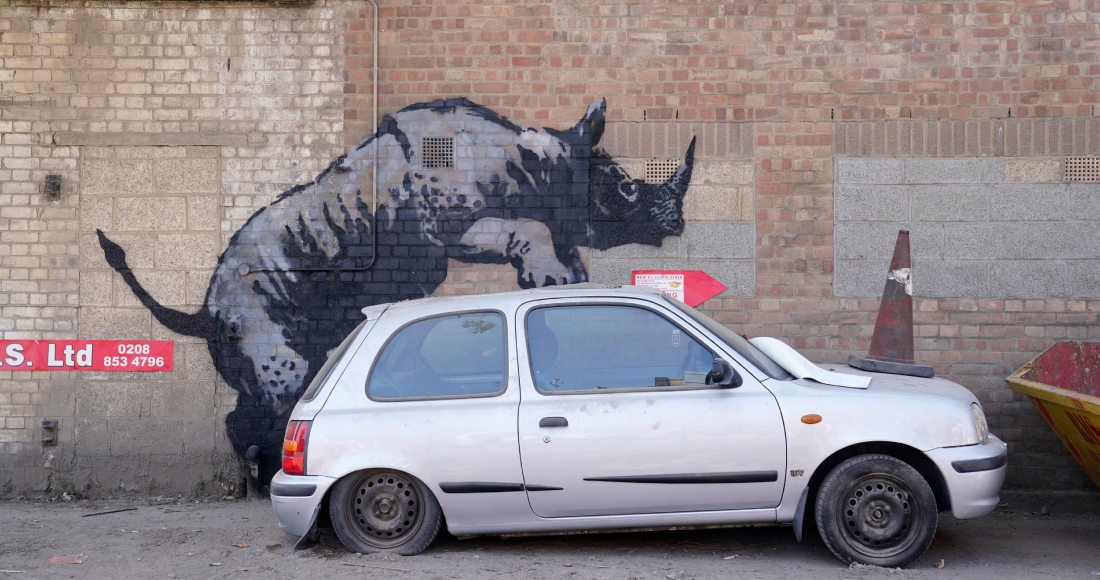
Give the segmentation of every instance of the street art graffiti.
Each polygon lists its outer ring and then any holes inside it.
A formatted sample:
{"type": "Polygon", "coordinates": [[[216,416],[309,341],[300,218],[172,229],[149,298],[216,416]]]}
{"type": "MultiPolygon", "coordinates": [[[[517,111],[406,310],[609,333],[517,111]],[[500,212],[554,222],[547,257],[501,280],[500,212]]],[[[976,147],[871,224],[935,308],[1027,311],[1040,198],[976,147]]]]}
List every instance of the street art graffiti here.
{"type": "Polygon", "coordinates": [[[232,237],[213,274],[202,310],[190,314],[166,308],[147,292],[127,264],[124,250],[98,231],[105,258],[159,322],[174,332],[205,339],[221,377],[239,393],[237,408],[227,415],[227,431],[238,455],[254,444],[261,446],[263,480],[278,470],[282,437],[289,412],[333,348],[364,318],[359,310],[370,305],[428,296],[446,279],[448,259],[471,263],[507,263],[515,267],[519,286],[526,288],[588,281],[588,275],[578,248],[606,249],[627,244],[661,245],[663,238],[682,234],[682,201],[692,175],[694,139],[679,167],[665,183],[651,184],[632,178],[613,158],[596,148],[604,130],[605,103],[602,99],[591,105],[581,120],[570,130],[522,128],[492,111],[461,98],[413,105],[385,117],[376,132],[309,182],[291,189],[257,212],[232,237]],[[372,207],[371,178],[376,167],[379,187],[379,207],[372,207]]]}

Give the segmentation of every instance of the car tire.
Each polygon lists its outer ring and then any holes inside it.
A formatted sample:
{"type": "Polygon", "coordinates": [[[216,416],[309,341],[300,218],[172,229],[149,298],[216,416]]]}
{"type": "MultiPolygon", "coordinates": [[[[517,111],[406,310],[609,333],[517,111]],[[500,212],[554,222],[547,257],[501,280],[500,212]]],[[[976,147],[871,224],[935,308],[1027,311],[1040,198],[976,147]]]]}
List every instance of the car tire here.
{"type": "Polygon", "coordinates": [[[334,530],[341,541],[349,550],[359,553],[389,552],[407,556],[418,554],[427,548],[437,535],[442,523],[442,513],[439,504],[427,486],[413,476],[394,470],[375,469],[353,473],[343,478],[333,486],[329,510],[334,530]]]}
{"type": "Polygon", "coordinates": [[[934,494],[925,479],[909,464],[890,456],[873,454],[856,456],[844,461],[831,470],[820,486],[815,505],[815,517],[819,533],[828,548],[842,561],[894,568],[905,566],[919,558],[931,544],[937,527],[938,512],[934,494]]]}

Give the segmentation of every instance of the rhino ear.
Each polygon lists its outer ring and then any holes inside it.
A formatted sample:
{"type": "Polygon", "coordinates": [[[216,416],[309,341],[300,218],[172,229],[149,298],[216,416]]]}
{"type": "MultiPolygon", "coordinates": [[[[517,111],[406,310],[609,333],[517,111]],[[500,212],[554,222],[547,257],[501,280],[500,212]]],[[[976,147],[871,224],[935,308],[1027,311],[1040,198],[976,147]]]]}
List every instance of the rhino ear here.
{"type": "Polygon", "coordinates": [[[577,137],[580,142],[586,140],[591,147],[597,145],[604,130],[605,115],[606,107],[605,99],[600,98],[589,106],[584,116],[569,132],[577,137]]]}

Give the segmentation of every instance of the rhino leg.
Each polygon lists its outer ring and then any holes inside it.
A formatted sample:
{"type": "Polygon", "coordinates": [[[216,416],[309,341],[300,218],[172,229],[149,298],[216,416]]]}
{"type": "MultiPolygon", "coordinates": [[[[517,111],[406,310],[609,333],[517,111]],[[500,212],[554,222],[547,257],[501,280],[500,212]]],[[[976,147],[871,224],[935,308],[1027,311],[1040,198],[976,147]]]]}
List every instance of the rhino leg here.
{"type": "Polygon", "coordinates": [[[483,259],[509,261],[516,267],[519,286],[528,288],[586,282],[588,278],[586,269],[576,249],[572,249],[568,263],[563,263],[556,252],[552,234],[547,225],[537,220],[521,219],[481,218],[463,236],[460,243],[468,248],[468,254],[483,259]]]}

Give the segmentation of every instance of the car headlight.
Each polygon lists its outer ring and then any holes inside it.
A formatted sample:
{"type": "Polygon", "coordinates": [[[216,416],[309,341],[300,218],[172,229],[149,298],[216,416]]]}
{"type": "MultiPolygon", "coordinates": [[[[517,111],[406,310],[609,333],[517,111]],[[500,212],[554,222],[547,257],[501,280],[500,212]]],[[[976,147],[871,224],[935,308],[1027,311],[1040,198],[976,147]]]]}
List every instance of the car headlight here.
{"type": "Polygon", "coordinates": [[[975,403],[971,403],[970,410],[975,429],[979,439],[980,443],[984,444],[988,442],[989,432],[988,425],[983,411],[979,404],[975,403]]]}

